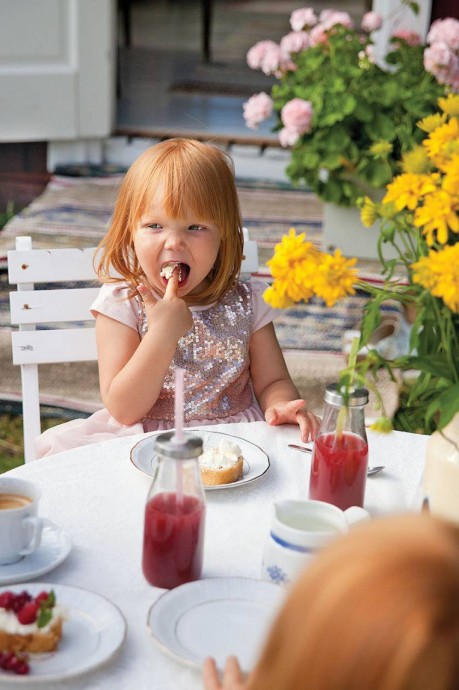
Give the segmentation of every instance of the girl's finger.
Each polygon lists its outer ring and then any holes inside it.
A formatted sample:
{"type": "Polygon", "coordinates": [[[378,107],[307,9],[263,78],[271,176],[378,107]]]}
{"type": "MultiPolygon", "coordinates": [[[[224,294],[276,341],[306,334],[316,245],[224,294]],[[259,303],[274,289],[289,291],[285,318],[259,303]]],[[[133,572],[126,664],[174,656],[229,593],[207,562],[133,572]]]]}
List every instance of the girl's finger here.
{"type": "Polygon", "coordinates": [[[219,677],[215,661],[213,658],[206,658],[203,664],[203,676],[204,686],[205,690],[221,690],[222,686],[220,683],[219,677]]]}
{"type": "Polygon", "coordinates": [[[224,677],[228,682],[228,688],[235,688],[240,687],[241,682],[243,681],[243,677],[239,663],[237,658],[233,656],[229,656],[227,660],[225,668],[225,673],[224,677]]]}
{"type": "Polygon", "coordinates": [[[143,283],[139,283],[137,286],[137,290],[140,296],[145,304],[154,303],[155,303],[155,301],[153,297],[149,288],[143,283]]]}
{"type": "Polygon", "coordinates": [[[176,267],[173,272],[167,283],[165,291],[165,297],[173,297],[177,295],[179,279],[179,269],[180,268],[176,267]]]}

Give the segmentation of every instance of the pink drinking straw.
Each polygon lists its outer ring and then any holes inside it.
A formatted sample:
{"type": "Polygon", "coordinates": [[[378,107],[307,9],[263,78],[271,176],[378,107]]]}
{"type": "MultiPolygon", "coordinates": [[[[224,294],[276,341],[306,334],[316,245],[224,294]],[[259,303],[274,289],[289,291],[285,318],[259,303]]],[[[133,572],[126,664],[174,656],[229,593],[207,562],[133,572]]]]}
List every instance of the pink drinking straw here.
{"type": "Polygon", "coordinates": [[[174,408],[175,420],[175,429],[174,442],[178,444],[183,444],[184,442],[183,426],[184,410],[184,370],[177,367],[175,375],[175,404],[174,408]]]}
{"type": "MultiPolygon", "coordinates": [[[[177,444],[184,444],[183,424],[184,410],[184,370],[177,367],[175,377],[175,401],[174,405],[175,425],[175,433],[171,440],[177,444]]],[[[183,499],[183,489],[182,464],[179,460],[176,464],[177,476],[176,488],[177,500],[177,509],[178,513],[182,513],[183,499]]]]}

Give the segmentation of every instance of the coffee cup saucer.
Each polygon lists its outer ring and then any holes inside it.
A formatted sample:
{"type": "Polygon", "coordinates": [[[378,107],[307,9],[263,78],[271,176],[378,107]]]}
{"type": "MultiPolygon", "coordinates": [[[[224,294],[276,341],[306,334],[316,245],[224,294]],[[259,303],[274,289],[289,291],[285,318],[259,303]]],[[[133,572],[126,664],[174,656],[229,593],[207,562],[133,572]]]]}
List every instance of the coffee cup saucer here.
{"type": "Polygon", "coordinates": [[[6,565],[0,565],[0,586],[10,584],[24,582],[42,575],[52,570],[62,563],[67,557],[71,550],[71,540],[69,535],[56,524],[49,520],[46,520],[43,528],[40,546],[32,553],[24,557],[19,561],[6,565]]]}

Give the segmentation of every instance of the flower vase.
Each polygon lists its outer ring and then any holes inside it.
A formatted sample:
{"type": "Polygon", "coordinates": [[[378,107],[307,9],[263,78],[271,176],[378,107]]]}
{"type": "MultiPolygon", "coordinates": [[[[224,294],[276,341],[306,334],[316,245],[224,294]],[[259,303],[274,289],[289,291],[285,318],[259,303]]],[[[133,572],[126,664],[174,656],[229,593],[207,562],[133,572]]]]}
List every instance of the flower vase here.
{"type": "Polygon", "coordinates": [[[457,413],[450,422],[443,429],[435,431],[428,440],[425,471],[424,470],[423,487],[424,495],[428,501],[430,511],[435,515],[450,520],[459,524],[459,413],[457,413]]]}
{"type": "MultiPolygon", "coordinates": [[[[360,218],[360,209],[353,207],[346,207],[327,202],[323,206],[323,246],[326,251],[334,251],[335,248],[339,248],[344,256],[352,256],[365,259],[378,259],[378,243],[380,228],[380,224],[378,220],[369,228],[364,226],[360,218]]],[[[397,257],[396,253],[392,245],[386,243],[383,248],[384,258],[389,259],[397,257]]]]}

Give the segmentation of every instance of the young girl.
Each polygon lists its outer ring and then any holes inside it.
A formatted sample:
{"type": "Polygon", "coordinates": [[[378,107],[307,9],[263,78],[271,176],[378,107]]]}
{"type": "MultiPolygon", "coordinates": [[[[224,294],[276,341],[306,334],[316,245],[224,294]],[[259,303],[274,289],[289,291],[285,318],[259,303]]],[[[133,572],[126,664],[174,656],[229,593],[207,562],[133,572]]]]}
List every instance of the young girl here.
{"type": "Polygon", "coordinates": [[[267,285],[256,279],[241,283],[238,278],[243,252],[242,225],[231,160],[224,152],[213,146],[186,139],[173,139],[155,145],[142,154],[127,172],[120,190],[111,226],[102,243],[98,274],[105,283],[92,307],[95,316],[101,395],[106,409],[99,411],[86,420],[76,420],[47,431],[37,439],[37,452],[41,456],[79,445],[123,435],[174,427],[174,377],[176,366],[185,369],[185,394],[184,419],[187,426],[228,422],[266,420],[269,424],[297,423],[303,442],[314,438],[319,426],[319,419],[307,410],[290,377],[272,325],[275,312],[264,303],[261,295],[267,285]]]}

